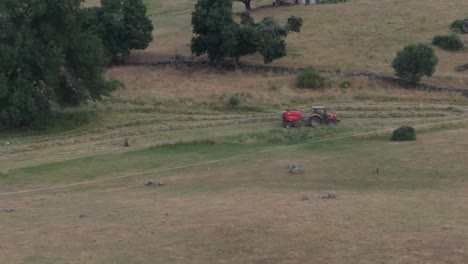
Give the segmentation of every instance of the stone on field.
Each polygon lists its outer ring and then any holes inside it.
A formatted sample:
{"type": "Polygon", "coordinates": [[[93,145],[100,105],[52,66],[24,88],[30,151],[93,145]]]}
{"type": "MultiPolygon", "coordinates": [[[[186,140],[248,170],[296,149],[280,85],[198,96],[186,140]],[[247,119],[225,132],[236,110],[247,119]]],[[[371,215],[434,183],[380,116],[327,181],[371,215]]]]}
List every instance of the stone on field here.
{"type": "Polygon", "coordinates": [[[129,138],[125,138],[124,142],[124,146],[127,147],[131,147],[131,146],[133,143],[133,141],[129,138]]]}
{"type": "Polygon", "coordinates": [[[323,195],[322,198],[323,199],[336,199],[340,196],[335,192],[330,192],[328,193],[323,195]]]}
{"type": "Polygon", "coordinates": [[[293,174],[297,174],[302,172],[301,165],[300,165],[292,164],[294,165],[289,165],[289,172],[293,174]]]}
{"type": "Polygon", "coordinates": [[[156,181],[156,182],[149,180],[148,179],[145,183],[145,186],[149,186],[153,185],[157,186],[161,186],[165,185],[165,183],[161,181],[156,181]]]}

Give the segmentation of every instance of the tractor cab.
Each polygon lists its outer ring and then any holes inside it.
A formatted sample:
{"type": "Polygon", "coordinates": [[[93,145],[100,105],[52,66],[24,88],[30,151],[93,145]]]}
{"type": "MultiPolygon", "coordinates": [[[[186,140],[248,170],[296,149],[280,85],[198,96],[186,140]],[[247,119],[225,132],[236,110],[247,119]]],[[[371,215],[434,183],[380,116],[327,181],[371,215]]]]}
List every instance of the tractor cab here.
{"type": "Polygon", "coordinates": [[[311,113],[310,113],[308,121],[309,121],[309,125],[313,127],[316,127],[322,124],[336,125],[339,121],[336,114],[328,113],[325,107],[321,106],[313,106],[311,109],[311,113]]]}
{"type": "Polygon", "coordinates": [[[322,119],[326,119],[327,113],[326,108],[322,106],[313,106],[311,110],[312,114],[316,114],[320,116],[322,119]]]}

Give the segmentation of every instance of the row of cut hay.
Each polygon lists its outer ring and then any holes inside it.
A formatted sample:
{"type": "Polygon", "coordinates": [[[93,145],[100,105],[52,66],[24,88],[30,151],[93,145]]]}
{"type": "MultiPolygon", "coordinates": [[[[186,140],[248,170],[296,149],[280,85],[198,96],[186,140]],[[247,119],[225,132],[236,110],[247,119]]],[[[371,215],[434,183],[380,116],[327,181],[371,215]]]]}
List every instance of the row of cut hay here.
{"type": "Polygon", "coordinates": [[[339,111],[438,111],[451,112],[462,113],[468,110],[466,107],[455,106],[437,105],[372,105],[368,106],[364,105],[351,105],[347,106],[337,106],[332,109],[339,111]]]}
{"type": "Polygon", "coordinates": [[[338,112],[339,116],[343,118],[399,118],[422,117],[444,117],[453,116],[453,113],[439,112],[423,111],[425,112],[411,111],[399,111],[401,112],[393,111],[371,111],[367,112],[338,112]]]}
{"type": "Polygon", "coordinates": [[[63,139],[50,140],[42,140],[34,143],[28,142],[21,144],[16,144],[12,147],[7,149],[3,149],[2,154],[17,153],[26,152],[46,148],[53,146],[59,146],[79,144],[104,141],[110,139],[129,137],[140,137],[146,135],[156,135],[162,132],[169,132],[181,130],[188,130],[208,128],[234,126],[243,124],[247,124],[269,122],[273,122],[279,119],[277,114],[273,115],[263,115],[263,116],[238,119],[195,122],[181,123],[164,123],[158,122],[157,125],[144,123],[138,124],[128,124],[128,126],[100,128],[92,133],[86,134],[79,136],[68,137],[63,139]]]}

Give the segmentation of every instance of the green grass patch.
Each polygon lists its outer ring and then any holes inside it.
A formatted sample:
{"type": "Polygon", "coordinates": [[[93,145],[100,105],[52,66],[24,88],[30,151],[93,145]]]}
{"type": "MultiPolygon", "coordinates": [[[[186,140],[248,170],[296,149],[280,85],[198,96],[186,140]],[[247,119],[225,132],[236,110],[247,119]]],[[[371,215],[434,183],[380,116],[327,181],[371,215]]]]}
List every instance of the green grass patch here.
{"type": "Polygon", "coordinates": [[[0,189],[10,190],[12,185],[21,190],[40,185],[65,184],[112,177],[224,159],[247,154],[251,155],[200,166],[189,167],[163,173],[149,173],[140,177],[157,177],[175,174],[179,175],[190,174],[193,179],[183,183],[175,191],[188,192],[206,190],[220,191],[235,188],[249,188],[293,189],[304,190],[308,189],[363,190],[374,189],[409,190],[421,188],[434,188],[449,184],[455,184],[464,174],[464,168],[450,164],[458,164],[456,156],[435,157],[432,152],[455,147],[459,141],[434,143],[430,142],[388,143],[388,134],[371,134],[361,137],[349,137],[325,140],[364,131],[362,128],[324,126],[318,129],[299,129],[295,130],[275,129],[261,133],[244,134],[216,139],[208,139],[175,144],[122,153],[101,155],[13,170],[0,174],[0,189]],[[221,181],[206,176],[206,165],[221,174],[229,170],[240,177],[230,177],[221,181]],[[292,177],[287,171],[288,162],[302,164],[306,174],[292,177]],[[249,166],[252,170],[244,170],[249,166]]]}
{"type": "Polygon", "coordinates": [[[0,180],[6,179],[8,176],[6,173],[0,172],[0,180]]]}
{"type": "MultiPolygon", "coordinates": [[[[304,143],[300,146],[259,143],[252,144],[244,143],[228,143],[218,144],[204,141],[166,146],[118,154],[102,155],[14,170],[0,176],[0,184],[21,187],[39,184],[53,184],[78,182],[88,180],[112,177],[141,172],[181,166],[253,153],[253,155],[209,164],[216,171],[230,171],[237,175],[236,171],[240,170],[246,173],[242,168],[246,166],[253,167],[249,174],[238,173],[239,177],[232,177],[219,181],[210,177],[201,176],[206,173],[206,165],[190,167],[168,172],[166,174],[183,174],[188,173],[195,178],[176,187],[177,191],[185,192],[202,191],[220,191],[235,188],[260,188],[302,190],[312,189],[357,190],[412,190],[424,188],[434,188],[447,184],[448,180],[459,179],[463,172],[454,169],[447,164],[454,164],[449,160],[419,160],[415,163],[407,164],[403,162],[418,154],[413,151],[420,143],[388,145],[386,140],[362,138],[346,138],[322,142],[308,141],[309,134],[297,133],[298,141],[294,143],[304,143]],[[291,160],[301,163],[305,170],[304,174],[293,176],[288,174],[286,167],[291,160]],[[275,151],[263,151],[275,148],[275,151]],[[431,166],[438,166],[436,171],[431,166]],[[264,170],[272,173],[263,173],[264,170]],[[432,162],[430,167],[427,162],[432,162]]],[[[148,177],[158,177],[158,173],[149,173],[148,177]]]]}
{"type": "Polygon", "coordinates": [[[180,144],[151,148],[143,150],[114,154],[100,155],[60,162],[28,167],[11,171],[5,174],[0,177],[0,183],[11,185],[23,185],[69,183],[111,177],[134,173],[143,171],[167,168],[173,166],[178,166],[218,159],[247,153],[251,151],[269,146],[268,144],[222,144],[216,145],[200,142],[195,144],[191,143],[180,144]]]}

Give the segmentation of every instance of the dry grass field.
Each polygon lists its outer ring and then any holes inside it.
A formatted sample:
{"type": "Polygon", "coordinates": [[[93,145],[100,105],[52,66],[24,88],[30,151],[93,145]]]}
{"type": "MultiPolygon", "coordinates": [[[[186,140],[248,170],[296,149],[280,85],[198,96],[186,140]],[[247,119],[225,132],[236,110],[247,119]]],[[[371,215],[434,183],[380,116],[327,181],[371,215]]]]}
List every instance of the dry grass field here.
{"type": "MultiPolygon", "coordinates": [[[[108,70],[107,75],[126,85],[103,100],[74,108],[56,110],[51,127],[40,131],[7,131],[0,134],[0,263],[173,263],[280,264],[309,263],[396,263],[468,263],[468,197],[467,193],[468,149],[468,97],[459,94],[405,89],[380,81],[334,73],[326,74],[328,86],[320,90],[296,89],[296,75],[245,71],[229,71],[210,66],[190,67],[174,65],[163,67],[139,67],[117,66],[108,70]],[[343,120],[337,127],[283,129],[279,120],[282,109],[295,108],[305,112],[313,104],[325,105],[343,120]],[[416,126],[418,134],[416,142],[389,142],[390,131],[402,125],[416,126]],[[87,184],[27,193],[11,193],[80,183],[87,184]],[[301,164],[304,171],[294,176],[287,171],[290,164],[301,164]],[[338,199],[321,199],[321,195],[333,191],[339,194],[338,199]],[[144,186],[146,180],[163,181],[163,186],[144,186]],[[124,147],[124,139],[130,139],[130,147],[124,147]]],[[[390,63],[397,50],[410,43],[419,42],[429,43],[433,35],[445,33],[453,20],[467,16],[468,2],[461,0],[351,0],[345,4],[255,9],[255,19],[272,16],[282,21],[291,15],[300,15],[305,23],[302,32],[288,37],[288,56],[272,64],[377,72],[392,75],[390,63]]],[[[151,61],[169,58],[175,54],[188,55],[191,35],[190,16],[195,0],[146,0],[155,26],[155,40],[146,51],[133,52],[132,61],[151,61]]],[[[466,52],[450,53],[437,50],[440,61],[436,76],[424,81],[449,86],[468,86],[467,73],[456,73],[452,68],[467,61],[466,52]]],[[[253,7],[269,4],[272,0],[253,0],[253,7]]],[[[241,61],[259,63],[259,56],[250,56],[241,61]]],[[[85,5],[98,5],[98,0],[87,0],[85,5]]],[[[243,9],[242,3],[235,3],[235,12],[243,9]]]]}
{"type": "MultiPolygon", "coordinates": [[[[468,202],[466,177],[468,153],[466,141],[467,129],[421,135],[415,143],[390,143],[384,139],[340,140],[260,154],[249,157],[184,169],[59,190],[0,197],[2,206],[17,209],[11,213],[0,212],[0,253],[3,263],[297,263],[466,263],[468,259],[468,202]],[[303,164],[304,172],[297,175],[288,174],[286,166],[290,163],[303,164]],[[166,185],[160,187],[143,185],[145,179],[162,180],[166,185]],[[335,191],[341,196],[335,200],[321,199],[321,195],[329,191],[335,191]],[[300,200],[304,194],[310,200],[300,200]]],[[[226,145],[222,144],[193,147],[181,145],[120,154],[114,154],[62,163],[30,167],[13,171],[2,180],[2,190],[32,188],[88,179],[97,179],[145,170],[169,167],[267,149],[272,146],[246,144],[226,145]]]]}
{"type": "MultiPolygon", "coordinates": [[[[290,35],[287,40],[288,48],[288,56],[274,62],[273,65],[306,66],[313,66],[332,69],[357,70],[393,74],[391,63],[397,51],[409,44],[420,42],[430,44],[434,35],[450,33],[448,27],[454,20],[466,17],[468,2],[463,0],[448,0],[444,1],[430,0],[352,0],[344,4],[297,6],[258,9],[252,13],[257,21],[267,16],[272,16],[282,23],[291,15],[301,16],[304,21],[302,32],[290,35]]],[[[175,54],[190,55],[190,41],[192,37],[190,18],[194,1],[185,0],[169,1],[153,0],[148,2],[156,30],[154,35],[155,40],[148,49],[142,52],[135,52],[132,59],[136,61],[151,61],[169,58],[175,54]]],[[[467,87],[468,79],[465,73],[457,73],[454,68],[467,62],[467,52],[447,52],[436,48],[440,60],[434,77],[426,81],[438,84],[467,87]]],[[[241,58],[246,62],[261,63],[262,59],[258,56],[241,58]]],[[[257,1],[252,1],[254,6],[269,5],[271,1],[257,1]]],[[[235,11],[242,11],[243,5],[237,2],[234,6],[235,11]]],[[[463,41],[467,41],[468,37],[462,36],[463,41]]]]}

